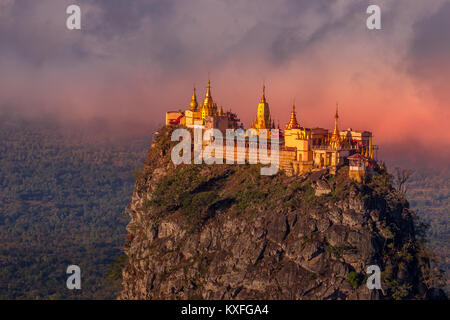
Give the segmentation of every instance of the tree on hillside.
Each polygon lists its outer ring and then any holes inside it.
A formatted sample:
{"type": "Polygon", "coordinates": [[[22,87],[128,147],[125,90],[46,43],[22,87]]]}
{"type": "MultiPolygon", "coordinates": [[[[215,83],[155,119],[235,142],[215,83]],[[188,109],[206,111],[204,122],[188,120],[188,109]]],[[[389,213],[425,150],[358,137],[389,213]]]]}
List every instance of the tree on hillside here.
{"type": "Polygon", "coordinates": [[[406,194],[406,193],[408,189],[408,183],[410,179],[414,172],[413,170],[403,169],[399,167],[395,167],[394,172],[395,170],[394,176],[395,180],[394,182],[396,187],[398,191],[404,194],[406,194]]]}

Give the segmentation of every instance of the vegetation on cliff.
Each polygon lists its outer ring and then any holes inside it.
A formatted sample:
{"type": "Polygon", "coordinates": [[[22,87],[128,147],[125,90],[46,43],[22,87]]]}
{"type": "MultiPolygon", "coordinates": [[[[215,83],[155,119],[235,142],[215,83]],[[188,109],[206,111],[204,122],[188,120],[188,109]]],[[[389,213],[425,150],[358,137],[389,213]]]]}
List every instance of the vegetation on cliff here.
{"type": "Polygon", "coordinates": [[[424,226],[410,209],[404,194],[394,187],[393,178],[385,169],[379,167],[373,177],[361,184],[348,179],[348,167],[342,166],[334,176],[326,170],[289,178],[281,172],[273,176],[261,176],[258,165],[182,165],[174,167],[170,160],[170,128],[163,128],[156,137],[145,166],[137,177],[136,188],[127,210],[131,218],[125,250],[129,258],[124,271],[123,290],[120,297],[124,299],[198,298],[211,299],[267,298],[288,299],[367,299],[371,298],[420,299],[437,295],[435,288],[442,280],[440,271],[430,269],[429,252],[423,244],[424,226]],[[382,271],[382,290],[369,291],[363,284],[367,278],[366,269],[369,264],[379,265],[382,271]],[[331,193],[316,196],[317,181],[329,185],[331,193]]]}

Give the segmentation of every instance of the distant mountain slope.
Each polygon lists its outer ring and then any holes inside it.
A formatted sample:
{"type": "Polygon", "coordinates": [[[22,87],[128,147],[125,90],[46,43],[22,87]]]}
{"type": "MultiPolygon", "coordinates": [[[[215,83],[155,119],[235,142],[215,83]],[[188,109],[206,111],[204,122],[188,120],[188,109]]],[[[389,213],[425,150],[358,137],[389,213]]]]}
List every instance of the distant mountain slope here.
{"type": "Polygon", "coordinates": [[[142,162],[150,143],[150,135],[140,139],[129,138],[122,141],[91,141],[88,134],[66,129],[47,121],[33,122],[2,118],[0,122],[0,299],[88,298],[93,299],[113,299],[117,294],[117,284],[106,278],[109,266],[121,253],[125,231],[126,218],[122,215],[133,187],[132,169],[142,162]],[[71,291],[66,288],[66,267],[71,264],[80,265],[82,275],[82,288],[81,292],[71,291]]]}
{"type": "Polygon", "coordinates": [[[408,194],[408,198],[412,207],[430,226],[428,233],[429,246],[434,250],[438,260],[438,264],[441,269],[446,271],[447,284],[446,289],[447,293],[450,294],[450,169],[445,168],[423,169],[416,169],[411,177],[408,194]]]}

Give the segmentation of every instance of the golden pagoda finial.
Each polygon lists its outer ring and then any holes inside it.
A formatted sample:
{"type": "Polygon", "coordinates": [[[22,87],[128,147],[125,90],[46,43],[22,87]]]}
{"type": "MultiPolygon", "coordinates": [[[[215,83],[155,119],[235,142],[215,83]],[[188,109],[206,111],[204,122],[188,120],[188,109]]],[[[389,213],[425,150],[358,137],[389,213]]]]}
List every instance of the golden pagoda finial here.
{"type": "Polygon", "coordinates": [[[340,147],[341,145],[341,139],[338,127],[338,118],[339,120],[338,111],[338,104],[336,104],[336,109],[335,118],[335,124],[333,132],[330,140],[330,144],[332,147],[336,149],[340,147]]]}
{"type": "Polygon", "coordinates": [[[196,90],[194,86],[193,91],[192,99],[190,105],[191,111],[196,111],[198,106],[198,104],[196,98],[196,90]]]}
{"type": "Polygon", "coordinates": [[[215,114],[216,112],[217,111],[211,95],[211,89],[209,77],[208,78],[208,83],[207,90],[205,96],[205,98],[203,102],[201,112],[202,110],[202,119],[205,119],[206,116],[211,116],[215,114]]]}
{"type": "Polygon", "coordinates": [[[210,80],[208,77],[208,82],[207,89],[205,97],[207,98],[211,98],[211,91],[210,80]]]}
{"type": "Polygon", "coordinates": [[[263,93],[262,94],[261,103],[265,103],[266,102],[265,93],[265,84],[263,84],[262,89],[263,93]]]}
{"type": "Polygon", "coordinates": [[[298,121],[297,123],[295,108],[295,102],[292,106],[292,112],[291,110],[290,120],[287,126],[287,130],[288,129],[298,128],[299,126],[298,121]]]}
{"type": "Polygon", "coordinates": [[[269,105],[266,100],[265,93],[265,83],[262,88],[263,89],[261,101],[259,102],[257,112],[255,123],[255,128],[258,129],[271,129],[271,127],[272,123],[270,114],[269,105]]]}
{"type": "Polygon", "coordinates": [[[335,117],[335,125],[333,133],[334,136],[335,134],[339,135],[338,124],[339,115],[338,114],[338,105],[336,102],[336,111],[334,119],[335,117]]]}

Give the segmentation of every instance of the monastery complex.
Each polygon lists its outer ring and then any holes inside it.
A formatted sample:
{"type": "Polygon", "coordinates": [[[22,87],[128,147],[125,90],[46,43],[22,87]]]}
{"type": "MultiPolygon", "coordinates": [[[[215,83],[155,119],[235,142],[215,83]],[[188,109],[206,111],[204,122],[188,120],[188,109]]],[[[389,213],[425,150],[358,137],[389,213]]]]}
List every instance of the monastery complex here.
{"type": "MultiPolygon", "coordinates": [[[[375,161],[374,153],[378,148],[372,144],[372,133],[368,131],[339,130],[339,118],[337,106],[334,118],[334,128],[330,130],[323,128],[306,128],[298,122],[294,104],[291,112],[289,121],[282,131],[275,123],[271,116],[269,106],[265,94],[265,87],[263,86],[262,96],[257,108],[256,116],[252,122],[251,127],[259,135],[259,139],[267,139],[269,146],[271,142],[270,135],[271,129],[279,129],[279,167],[289,175],[299,175],[306,172],[328,168],[331,173],[335,173],[337,168],[342,165],[348,165],[350,177],[358,181],[362,181],[366,175],[370,173],[375,161]]],[[[200,126],[205,130],[213,128],[218,129],[225,134],[226,129],[244,129],[243,125],[238,118],[236,114],[230,111],[224,111],[222,107],[219,108],[212,98],[210,81],[208,81],[205,97],[200,107],[197,101],[195,87],[188,110],[172,111],[166,112],[166,126],[184,126],[189,128],[200,126]]],[[[249,141],[243,141],[244,149],[235,148],[237,158],[241,152],[248,163],[249,157],[249,141]]],[[[224,151],[223,158],[227,157],[224,151]]]]}

